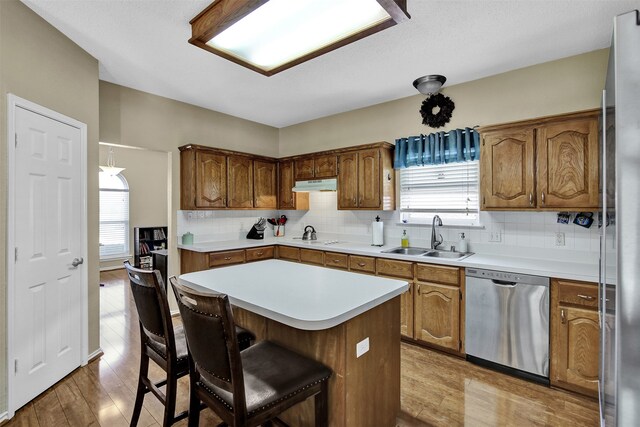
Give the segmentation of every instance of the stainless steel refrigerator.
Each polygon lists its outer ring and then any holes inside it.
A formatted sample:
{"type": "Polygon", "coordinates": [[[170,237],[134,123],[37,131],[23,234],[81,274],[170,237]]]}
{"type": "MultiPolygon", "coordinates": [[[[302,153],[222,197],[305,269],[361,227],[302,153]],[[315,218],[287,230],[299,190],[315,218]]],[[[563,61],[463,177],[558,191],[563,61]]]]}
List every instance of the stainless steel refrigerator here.
{"type": "Polygon", "coordinates": [[[599,390],[601,425],[612,426],[640,426],[640,15],[637,10],[615,17],[606,84],[603,93],[601,169],[602,183],[602,204],[599,217],[601,222],[601,254],[600,258],[599,303],[601,334],[599,390]]]}

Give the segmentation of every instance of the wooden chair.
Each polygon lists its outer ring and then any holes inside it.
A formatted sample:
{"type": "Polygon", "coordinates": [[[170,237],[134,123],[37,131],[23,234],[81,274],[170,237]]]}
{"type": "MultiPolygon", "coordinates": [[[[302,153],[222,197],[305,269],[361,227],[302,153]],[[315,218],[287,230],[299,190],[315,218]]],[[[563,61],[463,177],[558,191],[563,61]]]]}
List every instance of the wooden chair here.
{"type": "Polygon", "coordinates": [[[197,426],[199,422],[200,401],[211,409],[227,424],[234,427],[257,426],[275,419],[280,413],[311,396],[315,396],[315,426],[328,426],[328,381],[332,371],[322,364],[279,346],[269,341],[262,341],[241,352],[235,334],[229,332],[235,327],[228,296],[223,294],[201,293],[178,283],[175,277],[170,277],[170,282],[176,296],[183,321],[189,350],[190,384],[189,426],[197,426]]]}
{"type": "MultiPolygon", "coordinates": [[[[187,411],[175,415],[177,380],[189,372],[186,341],[183,326],[173,327],[164,284],[159,271],[144,270],[132,267],[127,260],[124,264],[128,274],[131,288],[139,318],[141,349],[141,355],[138,384],[136,399],[130,425],[136,426],[139,418],[145,394],[149,392],[153,393],[165,406],[163,426],[169,426],[178,421],[187,417],[187,411]],[[150,359],[157,363],[167,374],[167,378],[157,383],[152,383],[148,377],[149,363],[150,359]],[[159,389],[166,384],[166,394],[159,389]]],[[[255,336],[247,330],[241,328],[237,329],[237,340],[242,348],[249,347],[255,336]]]]}

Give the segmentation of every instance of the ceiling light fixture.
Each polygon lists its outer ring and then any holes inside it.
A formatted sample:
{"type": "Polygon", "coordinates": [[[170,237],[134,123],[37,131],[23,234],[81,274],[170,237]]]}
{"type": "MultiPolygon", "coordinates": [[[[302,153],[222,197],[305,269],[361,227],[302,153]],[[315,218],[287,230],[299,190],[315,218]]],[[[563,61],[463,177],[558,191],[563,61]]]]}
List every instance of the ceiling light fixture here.
{"type": "Polygon", "coordinates": [[[441,88],[446,81],[446,77],[441,75],[428,75],[417,78],[413,83],[413,86],[421,93],[429,96],[438,93],[441,88]]]}
{"type": "Polygon", "coordinates": [[[115,167],[114,152],[112,147],[109,148],[109,149],[107,161],[107,166],[99,166],[100,169],[104,172],[111,176],[115,176],[122,172],[126,168],[121,168],[115,167]]]}
{"type": "Polygon", "coordinates": [[[192,33],[189,43],[262,74],[270,76],[409,19],[404,0],[217,0],[190,21],[192,33]]]}

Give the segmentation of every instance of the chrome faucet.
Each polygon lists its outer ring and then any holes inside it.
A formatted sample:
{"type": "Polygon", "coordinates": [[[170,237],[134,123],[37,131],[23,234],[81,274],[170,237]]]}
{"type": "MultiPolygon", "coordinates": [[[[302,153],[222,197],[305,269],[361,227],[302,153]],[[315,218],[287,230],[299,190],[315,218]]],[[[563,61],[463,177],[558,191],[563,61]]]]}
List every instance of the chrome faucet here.
{"type": "Polygon", "coordinates": [[[443,238],[441,234],[439,234],[439,239],[436,239],[436,226],[442,226],[443,224],[441,219],[438,215],[434,215],[432,223],[431,245],[431,249],[437,249],[437,247],[443,243],[443,238]]]}

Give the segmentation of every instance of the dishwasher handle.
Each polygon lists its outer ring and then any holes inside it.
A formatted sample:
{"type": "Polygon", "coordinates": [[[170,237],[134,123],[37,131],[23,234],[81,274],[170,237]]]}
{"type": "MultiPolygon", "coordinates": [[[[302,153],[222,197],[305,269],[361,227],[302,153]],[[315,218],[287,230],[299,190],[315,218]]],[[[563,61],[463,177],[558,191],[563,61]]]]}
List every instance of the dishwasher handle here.
{"type": "Polygon", "coordinates": [[[518,284],[516,282],[499,280],[495,279],[491,279],[491,282],[496,285],[504,287],[514,287],[518,284]]]}

